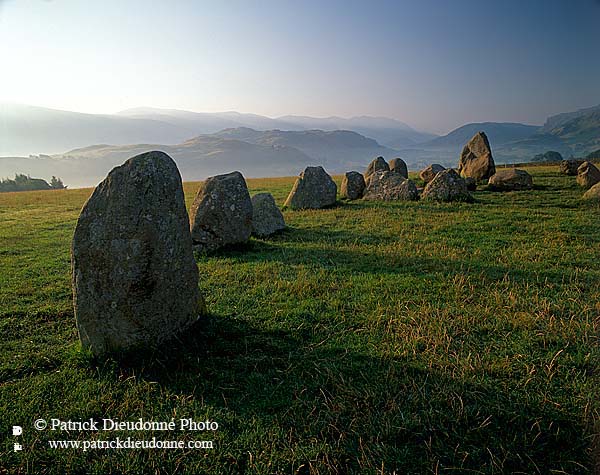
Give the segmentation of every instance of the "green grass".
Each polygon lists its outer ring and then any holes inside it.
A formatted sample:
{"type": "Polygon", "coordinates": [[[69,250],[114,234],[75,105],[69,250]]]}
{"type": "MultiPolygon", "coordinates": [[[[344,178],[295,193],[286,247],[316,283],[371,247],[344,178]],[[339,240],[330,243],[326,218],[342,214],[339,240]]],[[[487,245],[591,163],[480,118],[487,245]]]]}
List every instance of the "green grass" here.
{"type": "MultiPolygon", "coordinates": [[[[0,473],[106,473],[315,474],[590,473],[593,463],[590,447],[598,419],[600,279],[600,206],[579,200],[582,193],[572,177],[559,176],[556,166],[531,168],[537,187],[535,191],[507,193],[476,192],[476,204],[354,202],[319,211],[284,211],[289,230],[268,240],[253,240],[246,246],[199,259],[200,285],[212,314],[160,353],[137,355],[124,362],[94,359],[79,350],[71,299],[69,246],[79,211],[91,189],[0,194],[0,427],[4,441],[0,443],[0,473]],[[157,439],[214,439],[214,450],[49,450],[49,439],[152,438],[149,433],[40,433],[31,428],[35,418],[81,419],[109,417],[121,420],[213,419],[221,425],[216,434],[156,433],[157,439]],[[24,426],[24,452],[14,453],[9,430],[14,423],[24,426]]],[[[282,206],[293,178],[247,180],[252,193],[270,190],[282,206]]],[[[185,183],[188,206],[199,184],[185,183]]]]}

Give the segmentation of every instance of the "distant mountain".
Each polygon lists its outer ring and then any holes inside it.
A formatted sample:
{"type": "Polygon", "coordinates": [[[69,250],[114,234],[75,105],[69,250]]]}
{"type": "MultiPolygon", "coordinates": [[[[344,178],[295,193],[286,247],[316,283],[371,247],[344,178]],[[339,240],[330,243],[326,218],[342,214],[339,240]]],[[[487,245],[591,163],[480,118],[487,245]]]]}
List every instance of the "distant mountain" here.
{"type": "Polygon", "coordinates": [[[192,131],[163,121],[106,115],[87,114],[22,105],[8,104],[0,104],[0,156],[59,153],[77,147],[100,143],[123,144],[145,142],[156,142],[170,144],[178,143],[194,135],[192,131]]]}
{"type": "Polygon", "coordinates": [[[593,107],[585,108],[572,112],[563,113],[548,117],[545,123],[542,127],[540,131],[542,133],[551,133],[553,130],[558,128],[570,121],[577,118],[588,115],[595,112],[600,112],[600,105],[598,105],[593,107]]]}
{"type": "Polygon", "coordinates": [[[227,128],[236,128],[245,127],[260,130],[272,130],[277,129],[290,131],[313,130],[333,131],[338,130],[350,130],[374,139],[383,145],[393,148],[411,146],[432,139],[435,135],[415,130],[403,122],[391,118],[362,116],[350,118],[331,117],[323,118],[290,115],[276,118],[270,118],[254,114],[244,114],[236,112],[206,113],[200,113],[178,110],[150,108],[137,108],[118,112],[119,115],[135,118],[168,122],[173,125],[195,130],[195,134],[209,134],[227,128]]]}
{"type": "Polygon", "coordinates": [[[489,139],[495,159],[499,163],[522,162],[530,161],[537,155],[552,150],[558,152],[565,157],[576,156],[583,156],[600,147],[600,106],[597,106],[549,117],[543,127],[514,123],[497,123],[491,122],[467,124],[454,130],[448,134],[407,149],[400,149],[400,154],[416,165],[420,165],[437,161],[442,164],[452,166],[456,165],[461,149],[476,132],[484,131],[489,139]]]}
{"type": "Polygon", "coordinates": [[[70,188],[94,185],[101,181],[113,167],[138,154],[151,150],[160,150],[170,155],[177,163],[184,180],[200,180],[212,175],[238,170],[248,177],[296,175],[308,165],[323,165],[330,173],[340,173],[353,168],[361,171],[375,155],[384,154],[388,159],[396,155],[395,151],[381,146],[375,141],[352,132],[344,131],[327,132],[318,130],[294,132],[275,130],[262,132],[247,128],[235,128],[222,131],[216,134],[201,135],[177,145],[153,144],[118,145],[96,145],[75,149],[63,154],[30,158],[16,157],[0,158],[0,177],[21,173],[39,176],[59,175],[70,188]]]}
{"type": "Polygon", "coordinates": [[[450,148],[457,149],[459,154],[463,147],[477,132],[482,131],[486,133],[492,147],[527,138],[536,132],[539,128],[538,126],[528,125],[517,123],[505,123],[486,122],[482,123],[473,123],[467,124],[452,131],[447,135],[433,139],[421,145],[425,149],[434,149],[438,148],[443,149],[450,148]]]}

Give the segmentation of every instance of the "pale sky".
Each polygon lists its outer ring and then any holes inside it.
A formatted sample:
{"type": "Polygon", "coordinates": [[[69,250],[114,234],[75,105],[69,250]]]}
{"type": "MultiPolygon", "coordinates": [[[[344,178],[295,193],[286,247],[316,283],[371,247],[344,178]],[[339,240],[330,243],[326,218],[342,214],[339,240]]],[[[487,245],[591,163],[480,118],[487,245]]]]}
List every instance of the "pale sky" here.
{"type": "Polygon", "coordinates": [[[600,37],[597,32],[600,21],[600,2],[593,0],[501,0],[291,1],[83,0],[0,0],[0,100],[83,112],[110,113],[139,105],[212,112],[231,110],[256,113],[272,117],[289,114],[320,116],[372,115],[396,118],[422,130],[444,133],[467,122],[508,121],[541,124],[547,115],[600,104],[600,37]]]}

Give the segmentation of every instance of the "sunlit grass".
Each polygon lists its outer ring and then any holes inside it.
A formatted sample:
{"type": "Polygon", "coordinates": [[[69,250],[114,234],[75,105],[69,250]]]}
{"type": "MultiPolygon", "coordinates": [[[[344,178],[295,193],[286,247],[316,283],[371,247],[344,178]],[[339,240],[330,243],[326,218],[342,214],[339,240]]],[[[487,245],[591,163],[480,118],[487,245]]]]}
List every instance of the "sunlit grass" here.
{"type": "MultiPolygon", "coordinates": [[[[202,287],[212,316],[163,352],[145,355],[124,363],[91,360],[79,351],[71,302],[69,246],[79,210],[92,189],[0,194],[0,423],[3,431],[15,423],[25,426],[23,453],[13,453],[10,437],[3,442],[0,468],[25,473],[416,473],[589,473],[592,423],[598,416],[598,340],[600,305],[600,206],[584,202],[573,177],[560,176],[555,167],[532,167],[536,188],[533,192],[497,193],[479,191],[473,204],[349,202],[327,210],[283,211],[289,229],[280,235],[198,260],[202,287]],[[173,417],[211,418],[220,422],[213,451],[48,451],[45,441],[57,438],[90,439],[90,434],[55,435],[33,431],[31,424],[37,417],[169,420],[173,417]]],[[[251,193],[270,191],[281,207],[295,178],[248,179],[251,193]]],[[[184,184],[188,207],[199,183],[184,184]]],[[[149,438],[149,434],[119,433],[119,437],[149,438]]],[[[207,438],[179,433],[167,438],[207,438]]]]}

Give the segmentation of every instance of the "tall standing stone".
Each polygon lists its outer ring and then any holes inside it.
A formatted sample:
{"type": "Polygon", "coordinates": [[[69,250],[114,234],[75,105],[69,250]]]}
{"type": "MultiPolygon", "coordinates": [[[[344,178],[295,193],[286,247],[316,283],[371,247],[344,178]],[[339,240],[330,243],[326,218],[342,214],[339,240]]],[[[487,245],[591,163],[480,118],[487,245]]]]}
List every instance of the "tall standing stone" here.
{"type": "Polygon", "coordinates": [[[334,205],[336,201],[337,189],[337,185],[333,180],[321,166],[315,167],[307,167],[300,175],[297,179],[285,202],[285,206],[295,209],[318,209],[334,205]]]}
{"type": "Polygon", "coordinates": [[[495,164],[493,159],[490,145],[487,137],[484,132],[477,132],[463,148],[459,162],[459,173],[464,178],[473,178],[478,182],[482,180],[490,178],[495,172],[495,164]]]}
{"type": "Polygon", "coordinates": [[[198,286],[198,270],[193,256],[191,239],[180,174],[173,160],[163,152],[154,151],[133,157],[111,171],[104,181],[100,183],[83,207],[77,223],[72,244],[72,277],[75,317],[82,345],[96,354],[142,346],[153,346],[187,328],[206,311],[198,286]]]}
{"type": "Polygon", "coordinates": [[[246,243],[250,237],[252,230],[253,207],[245,179],[240,172],[236,171],[227,174],[219,175],[208,178],[201,186],[198,191],[190,210],[191,224],[191,234],[194,248],[202,252],[210,252],[228,245],[246,243]]]}
{"type": "Polygon", "coordinates": [[[397,173],[401,175],[405,178],[408,178],[408,170],[406,162],[403,159],[399,158],[395,158],[391,160],[390,159],[389,165],[390,171],[397,173]]]}

